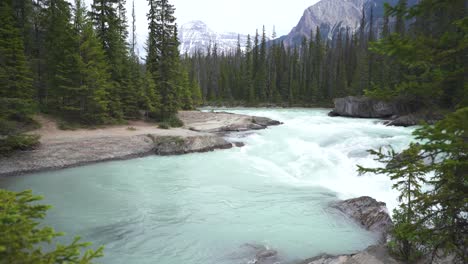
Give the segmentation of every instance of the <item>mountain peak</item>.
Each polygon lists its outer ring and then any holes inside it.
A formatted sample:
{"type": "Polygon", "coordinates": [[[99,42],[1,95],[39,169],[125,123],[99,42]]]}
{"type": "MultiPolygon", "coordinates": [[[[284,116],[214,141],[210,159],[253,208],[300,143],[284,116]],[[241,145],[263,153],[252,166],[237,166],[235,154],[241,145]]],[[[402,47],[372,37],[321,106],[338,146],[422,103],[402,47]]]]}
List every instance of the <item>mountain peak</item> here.
{"type": "Polygon", "coordinates": [[[217,46],[217,51],[220,53],[224,52],[225,53],[234,52],[237,47],[238,36],[240,36],[241,46],[242,47],[246,44],[247,36],[232,32],[226,33],[218,33],[209,28],[205,22],[198,20],[194,20],[181,25],[179,30],[180,52],[182,54],[186,54],[192,55],[198,52],[206,53],[209,48],[216,44],[217,46]]]}
{"type": "MultiPolygon", "coordinates": [[[[355,31],[360,25],[363,8],[367,19],[369,18],[370,8],[374,9],[374,21],[377,28],[381,22],[382,24],[384,2],[387,2],[392,5],[396,4],[398,0],[321,0],[304,11],[303,15],[298,23],[291,31],[288,35],[283,38],[285,45],[292,46],[301,42],[303,37],[309,38],[312,30],[315,33],[317,26],[319,29],[323,38],[330,39],[342,29],[348,28],[352,31],[355,31]]],[[[414,2],[418,0],[411,0],[408,2],[414,2]]]]}

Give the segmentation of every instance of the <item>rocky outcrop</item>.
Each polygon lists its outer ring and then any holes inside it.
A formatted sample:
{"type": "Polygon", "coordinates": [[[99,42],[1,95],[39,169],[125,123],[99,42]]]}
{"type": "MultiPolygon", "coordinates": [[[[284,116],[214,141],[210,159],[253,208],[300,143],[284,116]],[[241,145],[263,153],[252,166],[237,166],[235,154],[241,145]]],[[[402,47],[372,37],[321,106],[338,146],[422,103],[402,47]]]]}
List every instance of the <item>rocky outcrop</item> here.
{"type": "Polygon", "coordinates": [[[152,134],[127,137],[105,137],[46,144],[39,146],[36,150],[28,151],[18,152],[11,156],[0,159],[0,176],[15,175],[46,170],[58,169],[105,161],[126,159],[145,156],[154,154],[161,155],[173,155],[197,152],[205,152],[217,149],[224,149],[231,148],[233,144],[218,136],[212,135],[205,135],[185,137],[152,135],[152,134]]]}
{"type": "Polygon", "coordinates": [[[348,96],[343,98],[338,98],[334,100],[335,107],[328,115],[332,117],[338,116],[364,118],[383,118],[388,120],[383,123],[390,126],[405,126],[403,127],[418,125],[424,122],[429,124],[433,124],[442,119],[444,116],[436,112],[423,109],[420,105],[400,100],[387,101],[361,97],[348,96]]]}
{"type": "Polygon", "coordinates": [[[385,202],[379,202],[372,198],[367,196],[362,197],[356,198],[338,202],[333,204],[332,207],[339,210],[359,223],[365,228],[370,231],[375,232],[379,235],[379,243],[385,243],[386,241],[387,233],[393,224],[391,219],[388,213],[385,202]]]}
{"type": "Polygon", "coordinates": [[[392,116],[398,115],[398,116],[410,113],[414,110],[412,106],[398,101],[390,101],[378,100],[365,97],[359,97],[350,96],[342,98],[338,98],[333,101],[335,106],[333,110],[330,114],[332,116],[344,116],[349,117],[372,118],[388,118],[392,116]]]}
{"type": "Polygon", "coordinates": [[[364,250],[354,254],[334,256],[330,255],[321,255],[313,258],[307,259],[298,264],[400,264],[401,262],[397,261],[390,255],[386,246],[382,245],[375,245],[371,246],[364,250]]]}
{"type": "Polygon", "coordinates": [[[154,139],[154,153],[158,155],[175,155],[191,153],[198,152],[205,152],[212,151],[216,149],[228,149],[233,147],[233,144],[220,137],[214,136],[197,136],[184,138],[180,137],[168,136],[166,137],[158,137],[154,139]]]}
{"type": "Polygon", "coordinates": [[[401,126],[406,127],[410,126],[419,125],[424,122],[430,124],[434,124],[438,121],[443,119],[443,115],[436,113],[413,113],[408,115],[398,116],[394,117],[393,119],[385,122],[386,125],[395,126],[401,126]]]}
{"type": "Polygon", "coordinates": [[[388,231],[393,225],[392,221],[388,213],[385,203],[377,201],[370,197],[365,196],[357,198],[336,202],[330,206],[337,209],[347,216],[354,220],[368,230],[377,233],[379,236],[379,242],[377,245],[373,245],[362,251],[360,251],[354,254],[336,255],[332,255],[324,254],[299,262],[299,264],[384,264],[399,264],[400,262],[391,257],[385,244],[388,231]]]}

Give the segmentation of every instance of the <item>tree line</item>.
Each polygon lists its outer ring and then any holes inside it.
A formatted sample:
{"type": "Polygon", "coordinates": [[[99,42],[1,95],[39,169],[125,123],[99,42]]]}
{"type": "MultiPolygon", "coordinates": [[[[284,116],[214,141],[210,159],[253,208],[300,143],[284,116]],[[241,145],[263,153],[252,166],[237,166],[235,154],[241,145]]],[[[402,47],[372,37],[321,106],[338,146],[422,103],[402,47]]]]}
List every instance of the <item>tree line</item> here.
{"type": "Polygon", "coordinates": [[[149,10],[147,14],[149,34],[146,45],[147,51],[146,63],[141,62],[136,51],[136,42],[135,11],[133,6],[130,31],[125,0],[94,0],[89,11],[82,0],[75,0],[73,5],[64,0],[6,0],[0,4],[0,129],[2,152],[6,151],[15,145],[19,148],[26,147],[35,140],[30,137],[22,137],[18,134],[34,127],[31,115],[38,112],[47,113],[67,122],[86,126],[119,123],[129,119],[139,119],[144,118],[159,121],[173,119],[178,109],[191,109],[201,101],[200,90],[196,82],[190,82],[187,69],[180,61],[178,49],[177,29],[173,6],[166,0],[148,0],[149,10]]]}
{"type": "MultiPolygon", "coordinates": [[[[374,8],[363,8],[360,25],[356,31],[343,28],[330,39],[323,38],[318,27],[310,32],[309,37],[304,37],[299,45],[287,47],[280,41],[266,41],[265,27],[260,34],[257,32],[254,37],[248,37],[245,50],[241,50],[241,42],[237,46],[237,50],[229,53],[219,53],[215,43],[205,51],[198,51],[192,56],[185,56],[184,61],[191,66],[190,78],[196,78],[203,90],[203,97],[206,102],[215,103],[242,104],[305,105],[330,104],[332,98],[350,95],[366,95],[388,99],[397,97],[420,104],[450,108],[460,104],[463,93],[463,73],[455,71],[463,66],[460,44],[464,42],[463,34],[456,33],[461,29],[454,22],[464,17],[463,1],[456,0],[449,3],[445,1],[421,1],[425,5],[436,4],[443,7],[439,10],[427,10],[411,18],[400,12],[390,11],[384,12],[383,22],[379,23],[374,17],[374,8]],[[415,43],[414,50],[405,50],[405,43],[415,43]],[[433,74],[437,74],[447,78],[441,83],[433,74]],[[443,74],[453,68],[453,75],[443,74]],[[394,43],[398,36],[402,43],[394,43]],[[423,89],[423,83],[429,84],[423,89]],[[446,51],[453,48],[453,52],[446,51]],[[440,58],[435,57],[438,52],[440,58]]],[[[397,5],[397,10],[406,10],[407,0],[400,0],[397,5]]]]}

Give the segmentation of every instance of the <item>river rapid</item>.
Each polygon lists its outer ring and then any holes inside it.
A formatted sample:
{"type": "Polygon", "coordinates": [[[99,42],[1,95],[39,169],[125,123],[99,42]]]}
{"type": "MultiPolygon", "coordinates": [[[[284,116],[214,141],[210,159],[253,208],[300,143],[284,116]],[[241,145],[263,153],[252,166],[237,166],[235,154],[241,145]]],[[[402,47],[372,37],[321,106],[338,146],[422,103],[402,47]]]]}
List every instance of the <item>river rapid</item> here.
{"type": "Polygon", "coordinates": [[[46,196],[44,203],[53,205],[45,223],[67,233],[66,242],[76,234],[97,245],[105,245],[105,257],[98,263],[219,264],[234,264],[247,263],[252,260],[256,245],[261,245],[277,250],[280,258],[285,262],[311,257],[320,253],[341,254],[363,249],[375,242],[376,237],[328,206],[333,201],[367,195],[387,203],[390,210],[396,206],[397,193],[391,189],[392,183],[387,177],[379,175],[357,175],[356,165],[373,166],[379,165],[365,150],[391,145],[397,150],[406,147],[413,138],[411,128],[388,127],[373,119],[332,118],[327,116],[327,109],[219,109],[215,110],[268,117],[285,123],[265,130],[234,133],[228,136],[229,140],[245,142],[245,147],[212,152],[165,157],[153,156],[131,160],[100,163],[81,167],[0,179],[0,187],[15,190],[32,189],[34,193],[46,196]]]}

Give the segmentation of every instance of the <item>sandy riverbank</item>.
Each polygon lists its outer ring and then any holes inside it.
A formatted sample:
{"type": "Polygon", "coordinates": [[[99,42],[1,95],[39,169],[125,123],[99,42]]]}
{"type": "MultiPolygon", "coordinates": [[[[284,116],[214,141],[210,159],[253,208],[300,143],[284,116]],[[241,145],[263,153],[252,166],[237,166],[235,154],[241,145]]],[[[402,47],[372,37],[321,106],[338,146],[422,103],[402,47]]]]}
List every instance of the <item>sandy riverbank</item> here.
{"type": "Polygon", "coordinates": [[[131,121],[129,124],[96,129],[80,129],[72,131],[58,130],[56,121],[40,115],[37,119],[42,125],[40,129],[30,132],[41,136],[41,144],[36,150],[19,152],[9,157],[0,158],[0,176],[17,175],[32,172],[70,167],[103,161],[125,159],[155,154],[160,155],[173,155],[197,152],[204,152],[219,149],[230,148],[234,145],[223,138],[221,134],[236,131],[242,131],[267,128],[267,126],[280,124],[279,122],[266,118],[235,114],[192,111],[183,111],[179,113],[179,118],[185,123],[183,128],[159,129],[156,124],[139,121],[131,121]]]}

